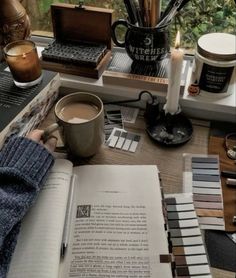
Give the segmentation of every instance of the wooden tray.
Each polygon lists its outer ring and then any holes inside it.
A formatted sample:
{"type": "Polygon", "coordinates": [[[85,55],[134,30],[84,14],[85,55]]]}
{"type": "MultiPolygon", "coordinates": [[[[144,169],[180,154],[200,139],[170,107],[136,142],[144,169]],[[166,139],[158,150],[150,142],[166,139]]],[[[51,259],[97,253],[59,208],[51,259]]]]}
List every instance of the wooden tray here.
{"type": "MultiPolygon", "coordinates": [[[[220,170],[236,171],[236,165],[232,159],[228,158],[224,145],[224,138],[226,134],[231,133],[235,131],[235,124],[227,123],[220,123],[214,122],[216,123],[212,123],[211,128],[209,140],[208,150],[209,154],[218,154],[220,159],[220,170]]],[[[236,188],[228,187],[226,184],[226,177],[221,177],[222,188],[223,194],[224,209],[225,227],[226,232],[236,232],[236,225],[232,224],[233,217],[236,213],[236,188]]]]}

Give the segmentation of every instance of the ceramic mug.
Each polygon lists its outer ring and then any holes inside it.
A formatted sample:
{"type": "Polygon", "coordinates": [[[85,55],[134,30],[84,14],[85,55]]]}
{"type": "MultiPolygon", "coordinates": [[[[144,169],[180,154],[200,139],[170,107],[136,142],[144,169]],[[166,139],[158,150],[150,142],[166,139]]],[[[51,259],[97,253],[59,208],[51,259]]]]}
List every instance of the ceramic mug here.
{"type": "Polygon", "coordinates": [[[161,28],[151,27],[139,27],[131,24],[127,21],[123,19],[119,19],[112,24],[111,29],[111,34],[113,41],[117,46],[121,47],[125,47],[127,53],[133,61],[144,63],[154,63],[161,60],[165,58],[170,49],[169,36],[168,28],[165,26],[161,28]],[[117,39],[116,28],[121,25],[125,27],[126,29],[125,37],[124,41],[120,41],[117,39]]]}
{"type": "Polygon", "coordinates": [[[61,137],[66,149],[74,156],[79,157],[88,157],[92,156],[97,153],[104,141],[104,112],[103,103],[101,99],[95,95],[90,93],[81,92],[77,92],[65,96],[56,103],[54,111],[57,123],[56,127],[58,126],[61,137]]]}

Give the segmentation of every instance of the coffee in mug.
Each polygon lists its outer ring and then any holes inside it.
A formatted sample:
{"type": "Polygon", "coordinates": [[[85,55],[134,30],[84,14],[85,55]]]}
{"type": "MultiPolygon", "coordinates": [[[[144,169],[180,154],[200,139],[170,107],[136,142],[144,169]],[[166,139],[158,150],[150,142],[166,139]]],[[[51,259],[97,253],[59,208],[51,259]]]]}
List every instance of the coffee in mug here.
{"type": "Polygon", "coordinates": [[[80,157],[89,157],[97,153],[104,141],[104,119],[103,104],[100,98],[93,94],[89,93],[80,92],[76,92],[65,96],[58,101],[55,107],[55,114],[57,122],[60,128],[60,133],[63,141],[69,153],[75,156],[80,157]]]}
{"type": "Polygon", "coordinates": [[[71,103],[70,103],[64,106],[59,113],[59,117],[65,121],[67,121],[69,123],[83,123],[88,121],[96,117],[99,112],[99,108],[94,104],[90,102],[86,102],[78,101],[79,102],[71,103]]]}

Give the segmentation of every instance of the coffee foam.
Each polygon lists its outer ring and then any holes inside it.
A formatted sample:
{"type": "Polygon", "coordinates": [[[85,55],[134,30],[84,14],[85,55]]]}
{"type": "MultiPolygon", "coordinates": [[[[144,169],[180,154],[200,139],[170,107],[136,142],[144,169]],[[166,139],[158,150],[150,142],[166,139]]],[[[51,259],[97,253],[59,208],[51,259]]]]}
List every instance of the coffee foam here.
{"type": "Polygon", "coordinates": [[[76,101],[78,102],[70,103],[68,104],[63,107],[59,113],[59,117],[65,121],[69,123],[83,123],[88,121],[96,117],[99,112],[99,108],[91,102],[80,102],[76,101]]]}

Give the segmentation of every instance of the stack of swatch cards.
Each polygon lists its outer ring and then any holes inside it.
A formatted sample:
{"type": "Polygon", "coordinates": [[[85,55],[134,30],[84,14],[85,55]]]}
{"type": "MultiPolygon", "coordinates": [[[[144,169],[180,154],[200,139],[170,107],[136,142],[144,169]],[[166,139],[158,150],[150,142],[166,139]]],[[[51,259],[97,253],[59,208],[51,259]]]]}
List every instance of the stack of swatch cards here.
{"type": "Polygon", "coordinates": [[[132,153],[136,152],[138,145],[141,139],[141,136],[137,134],[130,132],[126,131],[123,129],[114,128],[110,136],[107,141],[107,146],[110,146],[108,147],[113,148],[125,151],[132,152],[132,153]]]}
{"type": "Polygon", "coordinates": [[[124,122],[135,123],[136,118],[138,114],[138,109],[134,108],[120,106],[112,105],[105,105],[105,129],[106,145],[111,148],[135,153],[141,138],[141,136],[137,134],[129,132],[124,130],[124,122]]]}
{"type": "Polygon", "coordinates": [[[223,203],[223,199],[220,175],[220,169],[219,156],[215,155],[204,155],[184,154],[184,192],[191,192],[193,196],[194,205],[198,218],[201,229],[221,230],[225,230],[224,209],[223,203]]]}
{"type": "Polygon", "coordinates": [[[170,249],[170,253],[172,253],[174,257],[175,267],[174,269],[176,278],[177,277],[212,278],[211,273],[205,248],[199,225],[193,202],[192,194],[180,193],[182,194],[165,194],[164,210],[165,220],[168,224],[168,237],[170,249]]]}

